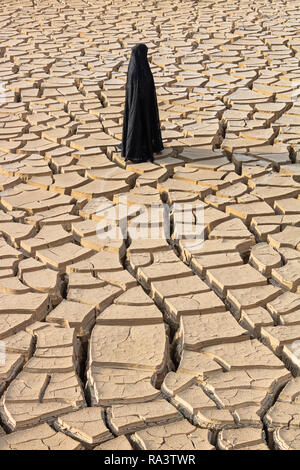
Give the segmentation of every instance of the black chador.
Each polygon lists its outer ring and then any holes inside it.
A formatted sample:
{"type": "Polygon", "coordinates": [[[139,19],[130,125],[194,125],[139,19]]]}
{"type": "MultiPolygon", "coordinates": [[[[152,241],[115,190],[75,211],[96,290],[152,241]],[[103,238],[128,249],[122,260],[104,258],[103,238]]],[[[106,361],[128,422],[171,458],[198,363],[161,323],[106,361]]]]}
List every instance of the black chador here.
{"type": "Polygon", "coordinates": [[[121,147],[122,151],[122,155],[126,160],[137,161],[153,161],[153,153],[157,153],[164,149],[161,135],[159,115],[154,81],[147,57],[148,47],[144,44],[138,44],[133,48],[128,68],[126,88],[126,94],[124,114],[122,143],[121,147]]]}

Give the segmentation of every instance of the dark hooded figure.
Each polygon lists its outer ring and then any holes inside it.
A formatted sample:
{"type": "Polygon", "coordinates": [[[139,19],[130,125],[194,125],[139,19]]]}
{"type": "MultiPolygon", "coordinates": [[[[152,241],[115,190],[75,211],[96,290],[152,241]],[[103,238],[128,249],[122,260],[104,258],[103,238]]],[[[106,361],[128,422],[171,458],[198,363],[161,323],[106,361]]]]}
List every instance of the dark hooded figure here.
{"type": "Polygon", "coordinates": [[[126,88],[126,94],[124,114],[122,142],[121,148],[123,157],[127,160],[143,162],[148,160],[153,161],[153,153],[158,153],[164,148],[162,141],[157,101],[154,81],[147,57],[148,47],[144,44],[139,44],[133,47],[128,69],[126,88]]]}

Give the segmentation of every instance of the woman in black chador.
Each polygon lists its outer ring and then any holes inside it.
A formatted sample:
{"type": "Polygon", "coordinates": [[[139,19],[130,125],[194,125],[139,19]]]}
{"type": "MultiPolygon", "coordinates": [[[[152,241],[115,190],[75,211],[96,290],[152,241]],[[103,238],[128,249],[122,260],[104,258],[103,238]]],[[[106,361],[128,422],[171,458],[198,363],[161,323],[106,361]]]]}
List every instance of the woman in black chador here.
{"type": "Polygon", "coordinates": [[[148,47],[144,44],[138,44],[133,48],[128,68],[126,88],[126,94],[124,114],[122,143],[121,147],[122,151],[122,156],[127,160],[143,162],[148,160],[153,161],[153,153],[159,152],[164,148],[162,141],[157,101],[154,81],[147,57],[148,47]]]}

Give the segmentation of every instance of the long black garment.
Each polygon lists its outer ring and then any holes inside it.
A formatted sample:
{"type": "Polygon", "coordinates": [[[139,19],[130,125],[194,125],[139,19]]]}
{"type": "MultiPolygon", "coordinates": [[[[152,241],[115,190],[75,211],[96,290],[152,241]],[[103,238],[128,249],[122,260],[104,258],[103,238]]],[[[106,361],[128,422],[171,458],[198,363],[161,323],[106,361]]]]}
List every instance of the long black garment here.
{"type": "Polygon", "coordinates": [[[122,142],[121,148],[123,157],[127,160],[138,161],[153,161],[153,153],[160,152],[163,148],[161,133],[158,107],[154,81],[147,57],[148,47],[144,44],[138,44],[133,48],[128,68],[126,88],[126,94],[124,114],[122,142]]]}

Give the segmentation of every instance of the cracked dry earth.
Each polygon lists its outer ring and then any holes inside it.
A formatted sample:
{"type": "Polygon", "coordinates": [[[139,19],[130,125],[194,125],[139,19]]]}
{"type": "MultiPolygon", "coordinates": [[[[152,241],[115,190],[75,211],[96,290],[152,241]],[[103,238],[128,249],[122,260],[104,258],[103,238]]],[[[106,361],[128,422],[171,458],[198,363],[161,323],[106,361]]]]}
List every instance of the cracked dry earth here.
{"type": "MultiPolygon", "coordinates": [[[[0,449],[200,449],[300,449],[300,217],[300,70],[299,1],[197,1],[31,0],[4,1],[0,9],[0,78],[3,84],[0,111],[0,338],[7,357],[0,367],[0,449]],[[120,142],[127,66],[133,44],[146,41],[156,84],[165,149],[152,163],[125,165],[116,146],[120,142]],[[146,213],[152,204],[190,203],[190,234],[200,221],[196,207],[201,201],[204,208],[204,245],[197,246],[173,232],[169,239],[135,239],[131,233],[139,218],[135,205],[146,213]],[[97,227],[105,231],[123,223],[121,207],[127,204],[129,221],[126,240],[109,240],[97,236],[97,227]],[[116,210],[115,219],[104,207],[116,210]]],[[[181,214],[180,205],[169,214],[173,224],[181,214]]]]}

